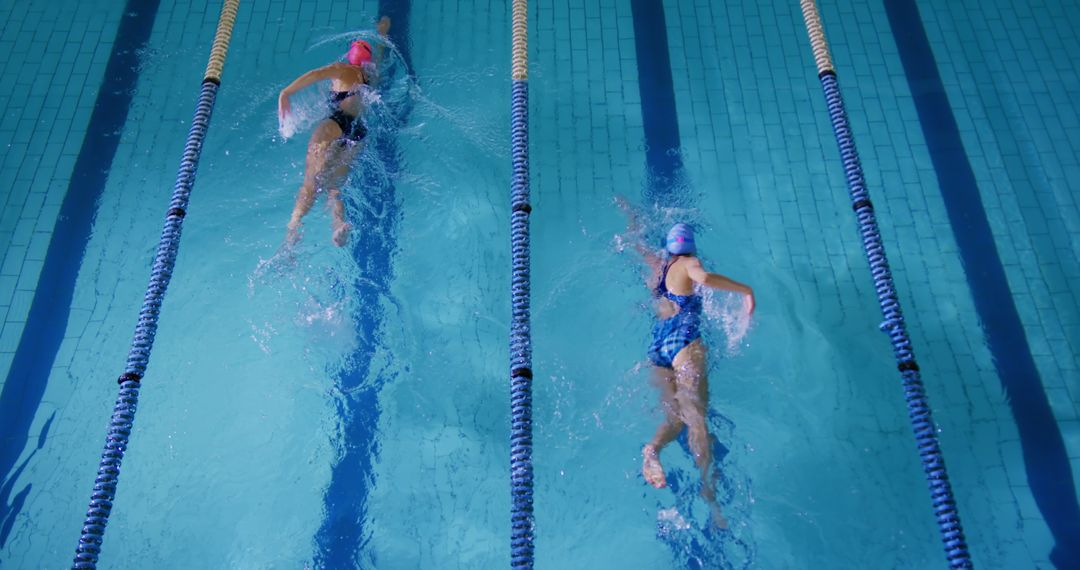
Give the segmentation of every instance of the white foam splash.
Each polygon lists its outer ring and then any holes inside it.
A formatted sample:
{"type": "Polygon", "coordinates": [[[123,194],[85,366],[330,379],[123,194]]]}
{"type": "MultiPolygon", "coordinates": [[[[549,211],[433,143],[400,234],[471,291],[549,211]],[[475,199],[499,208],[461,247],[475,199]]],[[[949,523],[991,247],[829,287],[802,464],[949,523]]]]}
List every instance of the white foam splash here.
{"type": "Polygon", "coordinates": [[[293,94],[290,98],[290,111],[283,116],[278,115],[278,131],[284,142],[298,133],[307,131],[326,115],[325,88],[308,88],[293,94]]]}
{"type": "Polygon", "coordinates": [[[657,514],[657,519],[660,524],[675,530],[685,530],[690,528],[690,524],[685,519],[678,511],[676,507],[664,509],[660,509],[657,514]]]}
{"type": "Polygon", "coordinates": [[[278,131],[283,140],[287,140],[293,136],[297,132],[299,121],[294,113],[287,113],[283,117],[279,115],[279,126],[278,131]]]}
{"type": "Polygon", "coordinates": [[[737,356],[743,344],[743,340],[747,335],[751,325],[752,319],[747,310],[745,296],[727,292],[718,292],[706,287],[697,287],[697,292],[703,296],[703,311],[707,319],[722,330],[725,336],[725,352],[728,357],[737,356]]]}

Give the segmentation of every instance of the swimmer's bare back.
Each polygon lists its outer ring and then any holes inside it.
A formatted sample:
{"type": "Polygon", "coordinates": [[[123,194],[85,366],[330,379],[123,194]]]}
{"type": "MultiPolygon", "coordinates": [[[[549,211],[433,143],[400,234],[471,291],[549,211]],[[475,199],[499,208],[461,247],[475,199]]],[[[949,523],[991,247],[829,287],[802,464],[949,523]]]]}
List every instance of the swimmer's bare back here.
{"type": "MultiPolygon", "coordinates": [[[[700,262],[695,256],[679,256],[672,261],[668,269],[665,281],[666,289],[675,295],[686,296],[694,294],[694,281],[690,278],[687,268],[695,263],[700,268],[700,262]]],[[[679,306],[671,300],[665,297],[660,297],[655,300],[654,306],[657,318],[664,320],[676,315],[680,312],[679,306]]],[[[662,274],[658,270],[656,276],[657,286],[662,274]]]]}
{"type": "MultiPolygon", "coordinates": [[[[368,83],[368,78],[361,67],[339,62],[326,66],[332,68],[336,76],[331,77],[331,90],[339,92],[357,93],[362,86],[368,83]]],[[[341,109],[347,113],[356,116],[360,114],[362,110],[361,98],[355,95],[341,101],[341,109]]]]}
{"type": "MultiPolygon", "coordinates": [[[[319,81],[330,80],[332,91],[341,92],[355,92],[363,85],[367,83],[367,77],[361,66],[340,62],[335,62],[305,73],[283,89],[279,96],[279,117],[284,118],[291,110],[290,96],[300,90],[319,81]]],[[[355,95],[346,98],[340,102],[341,110],[353,116],[358,116],[362,110],[361,98],[355,95]]]]}

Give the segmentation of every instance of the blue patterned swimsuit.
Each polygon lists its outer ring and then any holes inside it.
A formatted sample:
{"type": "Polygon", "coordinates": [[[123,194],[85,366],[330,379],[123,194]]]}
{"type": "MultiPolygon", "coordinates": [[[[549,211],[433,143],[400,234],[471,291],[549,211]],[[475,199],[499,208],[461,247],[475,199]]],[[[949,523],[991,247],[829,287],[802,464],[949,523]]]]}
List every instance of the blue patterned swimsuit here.
{"type": "Polygon", "coordinates": [[[676,315],[659,321],[654,326],[652,332],[653,340],[648,351],[649,360],[658,367],[672,368],[675,356],[685,347],[702,336],[700,330],[702,307],[702,299],[698,294],[684,295],[675,295],[666,288],[666,277],[669,269],[674,260],[667,262],[663,268],[659,283],[653,292],[656,298],[666,298],[677,304],[680,310],[676,315]]]}

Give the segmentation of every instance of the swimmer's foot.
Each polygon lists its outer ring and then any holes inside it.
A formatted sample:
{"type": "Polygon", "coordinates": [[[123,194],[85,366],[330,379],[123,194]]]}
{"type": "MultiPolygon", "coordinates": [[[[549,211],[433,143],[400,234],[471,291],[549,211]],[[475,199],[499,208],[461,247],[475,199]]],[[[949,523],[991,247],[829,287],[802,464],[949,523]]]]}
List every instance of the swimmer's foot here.
{"type": "Polygon", "coordinates": [[[334,244],[340,247],[344,245],[347,242],[351,228],[351,224],[344,222],[334,224],[332,239],[334,244]]]}
{"type": "Polygon", "coordinates": [[[290,224],[287,230],[284,245],[287,249],[297,244],[300,240],[300,234],[298,226],[294,226],[290,224]]]}
{"type": "Polygon", "coordinates": [[[714,529],[721,530],[728,528],[728,522],[722,513],[719,504],[715,503],[710,503],[710,523],[714,529]]]}
{"type": "Polygon", "coordinates": [[[659,460],[657,451],[654,445],[649,444],[644,447],[642,451],[643,459],[642,473],[646,481],[655,488],[662,488],[666,486],[666,476],[659,460]]]}

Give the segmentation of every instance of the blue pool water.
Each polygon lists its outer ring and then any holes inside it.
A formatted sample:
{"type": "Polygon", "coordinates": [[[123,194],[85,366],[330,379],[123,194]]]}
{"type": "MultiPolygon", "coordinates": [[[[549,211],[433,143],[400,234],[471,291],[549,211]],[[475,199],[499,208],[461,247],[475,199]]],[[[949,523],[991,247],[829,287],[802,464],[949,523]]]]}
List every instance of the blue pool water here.
{"type": "MultiPolygon", "coordinates": [[[[798,4],[793,2],[592,1],[530,7],[530,121],[537,564],[554,568],[783,568],[942,567],[944,559],[887,339],[877,329],[880,318],[798,4]],[[749,332],[739,337],[727,296],[709,302],[711,412],[730,533],[712,531],[684,442],[662,453],[673,488],[655,491],[640,479],[640,449],[661,418],[643,359],[650,319],[640,266],[625,247],[625,222],[611,200],[625,194],[650,221],[651,241],[673,220],[692,220],[706,266],[754,286],[759,305],[749,332]]],[[[504,2],[280,1],[242,2],[103,551],[101,567],[487,568],[509,560],[508,425],[510,12],[504,2]],[[393,16],[398,71],[378,106],[372,136],[349,189],[354,236],[346,249],[331,246],[328,212],[316,207],[294,258],[276,256],[302,174],[306,131],[284,139],[275,116],[276,93],[296,75],[341,56],[353,31],[366,30],[381,12],[393,16]]],[[[857,1],[819,6],[976,565],[985,568],[1067,568],[1076,563],[1080,398],[1080,213],[1076,203],[1080,9],[1068,3],[857,1]]],[[[167,1],[20,3],[0,0],[0,72],[11,93],[0,94],[0,317],[0,461],[0,568],[58,567],[71,563],[115,393],[218,17],[218,5],[167,1]]],[[[297,97],[302,112],[317,113],[318,95],[297,97]]]]}

